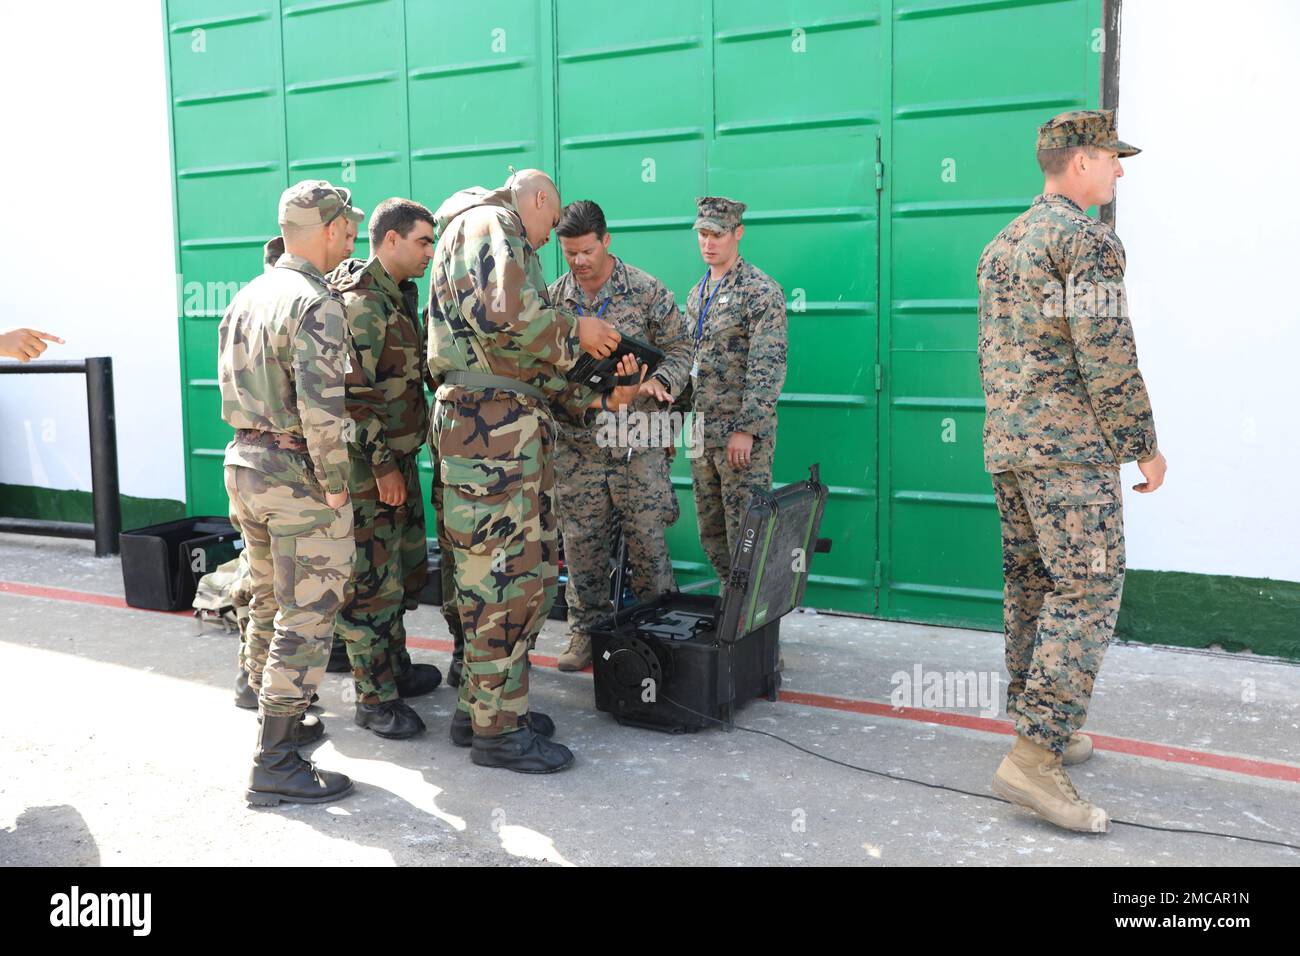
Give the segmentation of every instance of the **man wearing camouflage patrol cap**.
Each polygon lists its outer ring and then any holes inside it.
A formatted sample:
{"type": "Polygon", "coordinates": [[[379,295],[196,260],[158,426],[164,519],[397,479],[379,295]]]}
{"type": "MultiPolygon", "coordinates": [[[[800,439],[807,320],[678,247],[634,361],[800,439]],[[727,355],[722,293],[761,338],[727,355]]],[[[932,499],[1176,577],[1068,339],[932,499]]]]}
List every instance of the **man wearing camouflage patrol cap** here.
{"type": "Polygon", "coordinates": [[[721,582],[728,576],[741,522],[753,490],[770,491],[777,425],[776,404],[786,373],[787,343],[786,309],[783,291],[775,281],[740,256],[738,247],[745,230],[741,220],[746,204],[724,197],[703,197],[697,200],[698,215],[694,225],[701,254],[708,268],[687,299],[686,326],[693,343],[694,358],[690,372],[695,441],[703,448],[691,463],[700,542],[721,582]]]}
{"type": "Polygon", "coordinates": [[[232,519],[243,535],[252,591],[247,632],[251,658],[265,663],[248,681],[259,694],[260,728],[246,798],[252,805],[275,805],[283,801],[317,803],[337,799],[352,789],[346,775],[318,770],[298,754],[300,720],[324,672],[336,616],[351,583],[353,549],[344,404],[345,324],[342,306],[323,278],[343,258],[363,213],[351,206],[349,191],[312,179],[285,189],[278,209],[285,254],[237,294],[219,325],[218,367],[223,419],[237,430],[225,456],[225,479],[232,519]]]}
{"type": "MultiPolygon", "coordinates": [[[[256,674],[259,685],[268,647],[264,639],[255,646],[249,646],[247,632],[247,606],[251,598],[248,582],[247,553],[241,550],[239,572],[232,594],[239,624],[240,640],[237,677],[235,684],[235,704],[242,709],[257,710],[259,695],[257,686],[250,685],[249,674],[256,674]]],[[[313,714],[303,714],[295,735],[300,743],[309,743],[323,735],[324,728],[313,714]]],[[[265,273],[271,271],[285,252],[284,237],[277,235],[263,245],[263,264],[265,273]]],[[[353,254],[359,223],[348,215],[346,222],[348,232],[343,251],[344,260],[353,254]]],[[[333,665],[337,652],[343,663],[339,670],[351,670],[343,641],[335,641],[331,648],[330,662],[326,671],[336,670],[333,665]]],[[[311,700],[314,704],[317,698],[314,694],[311,700]]]]}
{"type": "Polygon", "coordinates": [[[1157,446],[1151,406],[1138,364],[1124,290],[1125,252],[1113,230],[1084,211],[1111,202],[1122,170],[1119,159],[1139,152],[1116,136],[1113,111],[1069,111],[1050,120],[1038,130],[1037,158],[1046,178],[1042,194],[986,246],[978,266],[980,370],[985,399],[984,455],[1000,513],[1005,582],[1004,611],[1009,714],[1015,720],[1016,742],[995,773],[993,791],[1064,828],[1082,832],[1107,832],[1107,812],[1081,799],[1062,766],[1087,760],[1093,746],[1082,733],[1092,689],[1118,615],[1125,565],[1119,464],[1135,460],[1146,480],[1134,489],[1148,494],[1161,486],[1167,465],[1157,446]]]}

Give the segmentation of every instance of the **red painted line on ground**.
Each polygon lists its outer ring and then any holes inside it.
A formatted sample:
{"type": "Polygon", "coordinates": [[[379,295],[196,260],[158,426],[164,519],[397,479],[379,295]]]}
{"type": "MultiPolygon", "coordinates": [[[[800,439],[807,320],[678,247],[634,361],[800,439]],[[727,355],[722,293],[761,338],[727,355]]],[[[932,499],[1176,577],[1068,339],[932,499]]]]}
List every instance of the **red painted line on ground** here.
{"type": "Polygon", "coordinates": [[[408,635],[407,640],[407,646],[421,649],[451,652],[454,646],[452,641],[423,638],[408,635]]]}
{"type": "MultiPolygon", "coordinates": [[[[1091,734],[1095,749],[1128,754],[1162,761],[1228,771],[1249,776],[1300,783],[1300,767],[1247,758],[1236,757],[1131,739],[1091,734]]],[[[1013,725],[1009,721],[912,707],[896,707],[887,703],[787,690],[779,694],[781,702],[878,717],[942,725],[1006,736],[1014,735],[1013,725]]],[[[451,641],[408,637],[408,644],[418,648],[449,652],[454,648],[451,641]]],[[[529,655],[535,665],[554,668],[557,659],[540,655],[529,655]]]]}
{"type": "Polygon", "coordinates": [[[174,615],[194,616],[191,610],[172,611],[158,611],[151,609],[130,607],[122,598],[114,596],[15,582],[0,581],[0,593],[9,593],[29,597],[34,597],[122,609],[174,615]]]}
{"type": "MultiPolygon", "coordinates": [[[[1090,734],[1096,749],[1128,754],[1163,761],[1229,771],[1250,776],[1300,783],[1300,767],[1292,765],[1224,755],[1132,739],[1090,734]]],[[[778,697],[785,702],[875,716],[950,726],[1009,736],[1015,733],[1010,721],[909,707],[896,708],[890,704],[794,691],[782,691],[778,697]]]]}
{"type": "Polygon", "coordinates": [[[1295,783],[1300,783],[1300,767],[1247,758],[1236,757],[1131,739],[1090,734],[1096,748],[1169,762],[1178,763],[1229,771],[1240,774],[1295,783]]]}
{"type": "MultiPolygon", "coordinates": [[[[1132,739],[1090,734],[1096,749],[1132,755],[1167,762],[1227,771],[1248,776],[1300,784],[1300,766],[1219,754],[1132,739]]],[[[788,690],[780,693],[780,702],[864,715],[948,726],[1007,736],[1014,734],[1010,721],[919,708],[895,707],[887,703],[788,690]]],[[[0,593],[65,601],[130,610],[147,610],[129,607],[122,599],[112,596],[0,580],[0,593]]],[[[451,653],[454,644],[449,640],[408,636],[408,647],[451,653]]],[[[536,666],[556,668],[557,658],[534,654],[529,657],[536,666]]],[[[190,611],[150,612],[190,616],[190,611]]],[[[589,665],[582,673],[592,673],[589,665]]]]}

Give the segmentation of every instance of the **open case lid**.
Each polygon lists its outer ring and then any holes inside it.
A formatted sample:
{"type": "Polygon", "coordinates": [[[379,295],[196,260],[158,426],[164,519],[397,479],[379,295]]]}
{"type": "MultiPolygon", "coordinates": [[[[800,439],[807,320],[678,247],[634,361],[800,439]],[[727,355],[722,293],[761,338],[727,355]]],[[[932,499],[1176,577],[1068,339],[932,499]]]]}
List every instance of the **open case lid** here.
{"type": "Polygon", "coordinates": [[[723,641],[734,642],[788,613],[800,604],[806,588],[809,568],[814,551],[819,550],[818,532],[828,490],[819,480],[819,465],[810,467],[810,479],[768,493],[755,492],[741,524],[731,570],[718,612],[717,635],[723,641]]]}

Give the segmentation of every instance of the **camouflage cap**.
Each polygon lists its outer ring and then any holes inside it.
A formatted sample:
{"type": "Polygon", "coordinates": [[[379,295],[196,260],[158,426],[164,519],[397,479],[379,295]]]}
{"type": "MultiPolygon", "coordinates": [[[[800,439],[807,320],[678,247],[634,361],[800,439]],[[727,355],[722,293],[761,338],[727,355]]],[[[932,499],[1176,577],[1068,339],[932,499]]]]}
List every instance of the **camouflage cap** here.
{"type": "Polygon", "coordinates": [[[698,215],[693,227],[694,230],[706,229],[718,232],[726,232],[734,229],[741,224],[741,218],[747,207],[746,204],[724,197],[698,197],[697,202],[698,215]]]}
{"type": "Polygon", "coordinates": [[[305,180],[292,185],[282,193],[279,204],[278,220],[281,225],[302,226],[326,225],[342,214],[358,225],[364,218],[364,211],[351,205],[351,193],[347,188],[334,186],[324,180],[305,180]]]}
{"type": "Polygon", "coordinates": [[[1084,146],[1092,146],[1115,150],[1120,157],[1134,156],[1142,150],[1118,139],[1115,127],[1115,114],[1113,110],[1074,110],[1057,115],[1038,128],[1037,150],[1084,146]]]}

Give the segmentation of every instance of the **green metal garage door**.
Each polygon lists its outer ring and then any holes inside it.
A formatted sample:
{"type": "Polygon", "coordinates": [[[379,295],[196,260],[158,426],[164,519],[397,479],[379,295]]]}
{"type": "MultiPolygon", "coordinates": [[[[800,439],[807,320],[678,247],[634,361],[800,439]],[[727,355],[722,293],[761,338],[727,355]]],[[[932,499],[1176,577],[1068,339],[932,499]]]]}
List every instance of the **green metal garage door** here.
{"type": "MultiPolygon", "coordinates": [[[[832,491],[823,524],[835,550],[817,559],[806,601],[813,606],[905,619],[998,627],[1000,577],[995,510],[980,460],[981,401],[977,375],[974,265],[982,245],[1038,191],[1032,131],[1050,113],[1098,102],[1100,0],[918,4],[835,0],[674,0],[613,6],[600,0],[302,0],[167,0],[179,263],[185,290],[246,280],[260,269],[260,244],[275,231],[275,199],[288,182],[315,175],[349,184],[364,208],[391,194],[408,194],[433,207],[458,187],[502,182],[508,164],[553,169],[566,199],[594,198],[607,210],[617,254],[663,278],[682,303],[703,270],[691,230],[696,195],[727,194],[749,203],[743,253],[780,282],[787,294],[791,348],[780,419],[775,483],[799,480],[815,460],[832,491]]],[[[181,316],[189,505],[193,512],[225,511],[219,456],[227,438],[215,387],[215,328],[225,303],[207,295],[200,309],[188,298],[181,316]]],[[[673,476],[684,514],[668,538],[681,581],[700,577],[706,566],[695,536],[688,463],[679,456],[673,476]]],[[[560,263],[553,245],[543,252],[552,277],[560,263]]]]}
{"type": "Polygon", "coordinates": [[[1036,127],[1055,112],[1097,105],[1100,82],[1100,2],[899,3],[893,9],[892,74],[887,111],[893,120],[885,131],[887,164],[883,203],[891,212],[882,229],[881,352],[887,357],[880,424],[880,527],[884,564],[879,613],[891,618],[1000,627],[1002,578],[997,515],[990,482],[982,468],[983,399],[978,377],[976,264],[983,246],[1039,192],[1042,178],[1032,154],[1036,127]]]}

